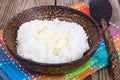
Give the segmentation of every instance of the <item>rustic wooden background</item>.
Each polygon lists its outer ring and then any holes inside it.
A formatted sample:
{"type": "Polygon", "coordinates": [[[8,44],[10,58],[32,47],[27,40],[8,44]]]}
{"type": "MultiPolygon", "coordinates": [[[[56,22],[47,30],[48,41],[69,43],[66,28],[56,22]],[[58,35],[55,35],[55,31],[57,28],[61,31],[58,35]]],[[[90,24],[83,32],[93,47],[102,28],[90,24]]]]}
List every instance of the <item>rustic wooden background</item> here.
{"type": "MultiPolygon", "coordinates": [[[[16,14],[26,9],[37,6],[46,5],[55,5],[55,0],[0,0],[0,26],[3,26],[3,28],[5,24],[6,25],[9,20],[16,14]]],[[[85,79],[86,80],[113,80],[113,78],[111,76],[111,72],[108,66],[107,68],[100,70],[90,76],[85,79]]],[[[110,1],[112,5],[113,10],[113,14],[111,20],[114,23],[119,26],[120,26],[120,0],[110,0],[110,1]]],[[[88,3],[90,1],[88,0],[56,0],[58,5],[69,6],[73,5],[80,2],[84,2],[88,3]]]]}

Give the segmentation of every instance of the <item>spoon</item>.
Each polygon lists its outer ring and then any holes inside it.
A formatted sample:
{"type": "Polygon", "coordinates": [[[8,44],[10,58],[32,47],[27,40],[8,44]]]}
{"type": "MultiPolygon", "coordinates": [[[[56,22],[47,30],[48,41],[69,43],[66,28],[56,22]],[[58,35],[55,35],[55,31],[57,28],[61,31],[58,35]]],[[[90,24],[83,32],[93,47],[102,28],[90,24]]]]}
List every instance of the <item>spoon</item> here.
{"type": "Polygon", "coordinates": [[[90,8],[90,12],[92,17],[96,20],[96,23],[97,21],[100,27],[101,25],[104,37],[108,52],[109,52],[110,61],[111,63],[111,67],[114,79],[116,80],[120,80],[120,64],[117,52],[114,45],[113,40],[108,29],[109,23],[109,21],[112,15],[112,8],[109,2],[109,0],[91,0],[89,4],[90,8]]]}

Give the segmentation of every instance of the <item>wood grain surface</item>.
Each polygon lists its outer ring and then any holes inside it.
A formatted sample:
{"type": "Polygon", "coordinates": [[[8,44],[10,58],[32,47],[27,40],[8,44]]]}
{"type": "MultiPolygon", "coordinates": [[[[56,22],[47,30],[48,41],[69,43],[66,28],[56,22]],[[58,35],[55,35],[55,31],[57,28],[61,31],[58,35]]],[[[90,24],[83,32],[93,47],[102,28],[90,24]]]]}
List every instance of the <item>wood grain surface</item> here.
{"type": "MultiPolygon", "coordinates": [[[[4,27],[11,18],[18,13],[26,9],[37,6],[46,5],[55,5],[55,0],[4,0],[0,0],[0,26],[4,27]]],[[[109,67],[102,69],[93,74],[85,79],[86,80],[113,80],[110,69],[109,68],[109,67]]],[[[119,26],[120,26],[120,0],[110,0],[111,4],[112,4],[113,12],[111,21],[119,26]]],[[[90,1],[88,0],[56,0],[57,1],[57,5],[61,5],[68,6],[73,5],[77,3],[84,2],[88,3],[90,1]]]]}

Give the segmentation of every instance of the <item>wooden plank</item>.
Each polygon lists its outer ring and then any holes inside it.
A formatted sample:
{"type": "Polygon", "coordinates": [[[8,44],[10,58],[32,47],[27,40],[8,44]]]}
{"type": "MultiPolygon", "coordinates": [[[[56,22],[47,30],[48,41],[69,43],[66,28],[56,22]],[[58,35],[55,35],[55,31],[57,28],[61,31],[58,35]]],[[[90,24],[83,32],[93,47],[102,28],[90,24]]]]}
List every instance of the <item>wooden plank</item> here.
{"type": "Polygon", "coordinates": [[[79,3],[79,0],[57,0],[57,5],[68,6],[70,6],[74,4],[79,3]]]}
{"type": "Polygon", "coordinates": [[[120,0],[110,0],[113,10],[113,12],[112,16],[111,21],[119,26],[120,26],[120,0]]]}
{"type": "Polygon", "coordinates": [[[44,5],[54,5],[54,0],[0,0],[0,26],[3,26],[7,24],[7,23],[10,19],[11,18],[16,14],[26,9],[37,6],[44,5]]]}
{"type": "Polygon", "coordinates": [[[103,69],[99,71],[98,72],[98,79],[103,80],[111,80],[113,79],[109,76],[113,76],[109,74],[109,70],[106,68],[103,69]]]}
{"type": "Polygon", "coordinates": [[[88,3],[90,0],[57,0],[57,4],[60,5],[65,6],[69,6],[82,2],[88,3]]]}

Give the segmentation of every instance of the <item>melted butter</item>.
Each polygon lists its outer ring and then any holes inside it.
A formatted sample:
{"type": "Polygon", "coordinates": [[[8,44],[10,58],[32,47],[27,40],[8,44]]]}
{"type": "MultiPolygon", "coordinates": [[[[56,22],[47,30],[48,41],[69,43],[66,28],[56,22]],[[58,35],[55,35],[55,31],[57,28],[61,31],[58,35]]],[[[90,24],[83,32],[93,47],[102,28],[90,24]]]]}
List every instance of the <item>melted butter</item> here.
{"type": "Polygon", "coordinates": [[[57,57],[59,54],[58,55],[59,50],[60,50],[65,47],[66,47],[68,42],[67,39],[61,39],[57,40],[57,41],[54,46],[54,53],[57,57]]]}
{"type": "Polygon", "coordinates": [[[52,29],[45,27],[44,28],[38,31],[37,34],[37,38],[38,40],[45,39],[50,40],[54,40],[55,36],[55,31],[52,29]]]}
{"type": "Polygon", "coordinates": [[[67,46],[67,39],[59,39],[56,43],[54,47],[57,51],[58,50],[62,49],[62,48],[67,46]]]}

